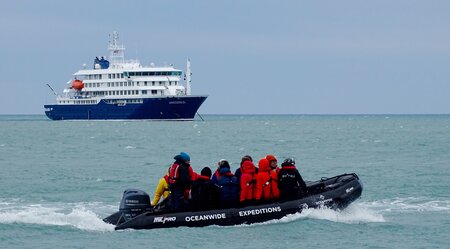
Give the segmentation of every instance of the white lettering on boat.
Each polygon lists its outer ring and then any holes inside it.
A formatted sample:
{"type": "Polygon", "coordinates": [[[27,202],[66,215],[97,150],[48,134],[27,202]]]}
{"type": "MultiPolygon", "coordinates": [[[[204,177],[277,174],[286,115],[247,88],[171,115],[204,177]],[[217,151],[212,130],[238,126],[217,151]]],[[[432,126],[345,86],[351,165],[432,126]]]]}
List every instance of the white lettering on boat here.
{"type": "Polygon", "coordinates": [[[196,221],[211,220],[224,219],[226,218],[226,214],[225,213],[221,213],[219,214],[215,214],[201,215],[189,216],[185,217],[185,221],[187,222],[196,221]]]}
{"type": "Polygon", "coordinates": [[[258,209],[242,211],[239,211],[239,216],[244,216],[255,215],[264,214],[268,213],[281,212],[281,207],[279,206],[275,207],[263,208],[258,209]]]}
{"type": "Polygon", "coordinates": [[[333,201],[333,200],[334,199],[330,198],[328,199],[327,199],[315,202],[316,205],[319,205],[319,207],[323,207],[324,205],[333,201]]]}
{"type": "Polygon", "coordinates": [[[187,102],[183,101],[169,101],[169,104],[184,104],[187,102]]]}
{"type": "Polygon", "coordinates": [[[162,223],[164,224],[166,222],[171,222],[176,221],[176,217],[154,217],[154,221],[152,222],[157,223],[162,223]]]}

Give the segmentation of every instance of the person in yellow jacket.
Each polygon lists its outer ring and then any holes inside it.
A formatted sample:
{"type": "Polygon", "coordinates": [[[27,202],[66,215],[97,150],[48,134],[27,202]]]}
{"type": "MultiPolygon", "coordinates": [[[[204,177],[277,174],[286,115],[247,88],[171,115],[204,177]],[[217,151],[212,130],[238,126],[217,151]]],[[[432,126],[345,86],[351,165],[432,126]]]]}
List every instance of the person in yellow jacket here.
{"type": "Polygon", "coordinates": [[[155,191],[153,200],[152,201],[151,205],[154,206],[158,204],[162,195],[163,199],[163,200],[167,199],[170,194],[169,186],[168,182],[168,176],[169,178],[168,172],[165,176],[160,179],[155,191]]]}

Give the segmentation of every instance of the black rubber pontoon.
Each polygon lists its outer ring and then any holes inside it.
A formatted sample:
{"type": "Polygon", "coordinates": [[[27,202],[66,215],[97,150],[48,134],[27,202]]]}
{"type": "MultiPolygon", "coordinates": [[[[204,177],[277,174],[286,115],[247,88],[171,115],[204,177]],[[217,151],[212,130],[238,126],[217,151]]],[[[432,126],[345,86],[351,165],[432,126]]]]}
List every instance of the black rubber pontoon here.
{"type": "Polygon", "coordinates": [[[274,219],[279,219],[287,215],[300,212],[305,208],[317,208],[326,207],[334,209],[342,209],[361,196],[362,190],[362,185],[357,174],[345,174],[329,178],[322,178],[321,180],[313,182],[307,182],[308,192],[308,196],[293,200],[268,204],[236,208],[189,212],[173,212],[165,213],[151,208],[149,196],[145,192],[135,189],[129,189],[125,191],[121,202],[119,211],[104,219],[105,222],[115,225],[115,230],[128,229],[126,228],[139,229],[166,228],[183,226],[194,227],[200,227],[212,225],[229,226],[229,225],[248,224],[268,221],[274,219]]]}

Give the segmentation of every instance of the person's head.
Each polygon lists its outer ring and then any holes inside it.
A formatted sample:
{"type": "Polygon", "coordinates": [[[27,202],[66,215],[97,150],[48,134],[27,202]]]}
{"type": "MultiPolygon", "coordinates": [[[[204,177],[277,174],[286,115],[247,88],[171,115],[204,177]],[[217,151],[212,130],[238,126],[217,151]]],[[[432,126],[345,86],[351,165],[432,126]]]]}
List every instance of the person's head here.
{"type": "Polygon", "coordinates": [[[218,163],[218,167],[219,169],[224,168],[230,168],[230,166],[227,160],[223,159],[221,159],[218,163]]]}
{"type": "Polygon", "coordinates": [[[181,152],[181,153],[175,156],[174,159],[179,162],[184,162],[189,164],[190,162],[190,158],[189,154],[185,152],[181,152]]]}
{"type": "Polygon", "coordinates": [[[282,164],[282,166],[295,166],[295,160],[292,158],[287,158],[287,160],[286,158],[282,164]]]}
{"type": "Polygon", "coordinates": [[[181,152],[180,154],[187,163],[191,162],[190,161],[190,157],[189,154],[185,152],[181,152]]]}
{"type": "Polygon", "coordinates": [[[263,158],[259,160],[258,165],[260,171],[270,171],[269,162],[266,158],[263,158]]]}
{"type": "Polygon", "coordinates": [[[270,154],[266,156],[266,158],[269,162],[269,164],[270,168],[274,169],[278,166],[277,163],[277,159],[274,155],[270,154]]]}
{"type": "Polygon", "coordinates": [[[248,161],[253,162],[253,160],[251,156],[250,155],[246,155],[241,158],[241,161],[240,165],[242,166],[245,161],[248,161]]]}
{"type": "Polygon", "coordinates": [[[255,172],[255,166],[252,161],[248,160],[246,161],[244,161],[242,165],[242,172],[246,172],[251,173],[255,172]]]}
{"type": "Polygon", "coordinates": [[[208,177],[209,178],[211,177],[212,173],[211,169],[207,166],[205,167],[201,170],[201,175],[204,176],[208,177]]]}

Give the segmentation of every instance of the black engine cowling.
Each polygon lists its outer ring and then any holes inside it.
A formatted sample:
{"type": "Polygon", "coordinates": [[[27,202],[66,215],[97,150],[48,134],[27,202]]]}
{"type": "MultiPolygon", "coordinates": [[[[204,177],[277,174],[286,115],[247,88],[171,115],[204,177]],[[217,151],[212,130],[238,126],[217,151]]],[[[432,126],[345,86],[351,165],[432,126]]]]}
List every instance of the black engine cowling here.
{"type": "Polygon", "coordinates": [[[146,211],[151,209],[150,197],[147,193],[141,190],[137,189],[126,189],[123,194],[119,209],[119,212],[121,212],[124,219],[127,220],[131,219],[140,214],[146,211]]]}

